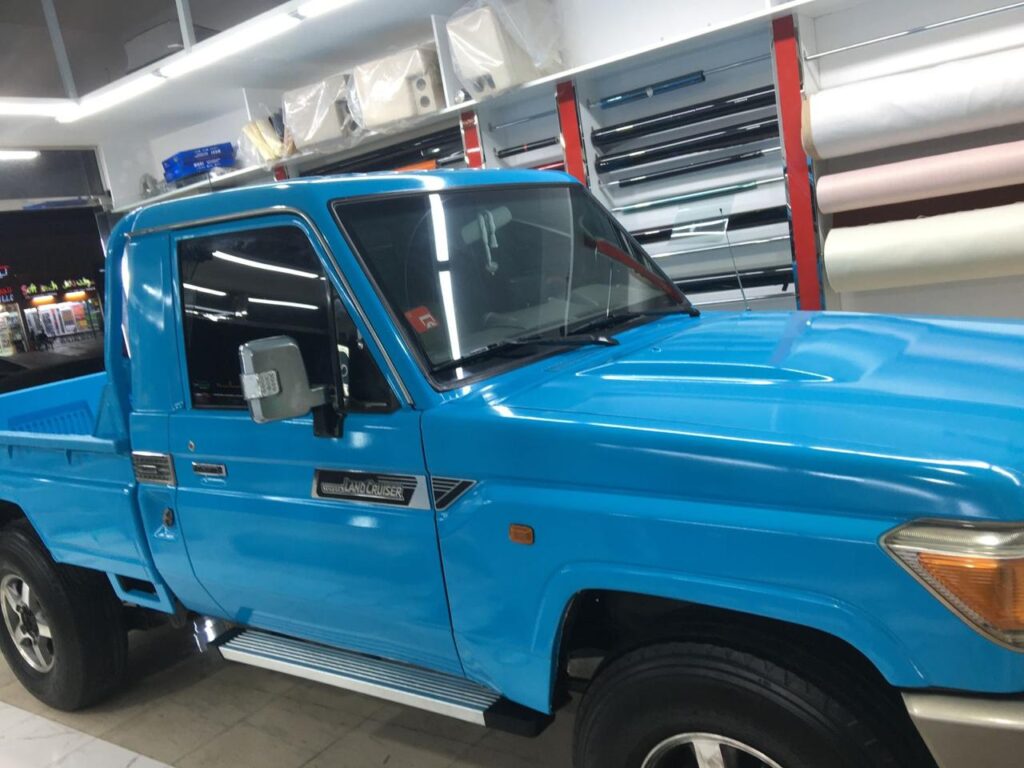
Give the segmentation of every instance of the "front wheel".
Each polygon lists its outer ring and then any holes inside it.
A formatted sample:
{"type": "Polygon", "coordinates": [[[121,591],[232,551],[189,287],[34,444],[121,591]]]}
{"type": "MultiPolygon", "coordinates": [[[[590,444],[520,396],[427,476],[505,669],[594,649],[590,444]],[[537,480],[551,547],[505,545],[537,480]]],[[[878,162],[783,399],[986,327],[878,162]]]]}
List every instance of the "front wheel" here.
{"type": "Polygon", "coordinates": [[[757,656],[720,646],[698,643],[666,643],[630,652],[601,669],[584,697],[577,719],[574,752],[574,768],[823,768],[903,768],[920,765],[907,759],[889,738],[845,705],[795,673],[757,656]]]}
{"type": "Polygon", "coordinates": [[[0,647],[16,678],[38,699],[57,709],[75,710],[96,702],[116,688],[124,678],[127,656],[127,640],[122,608],[106,578],[98,573],[55,563],[26,521],[17,521],[0,531],[0,647]]]}

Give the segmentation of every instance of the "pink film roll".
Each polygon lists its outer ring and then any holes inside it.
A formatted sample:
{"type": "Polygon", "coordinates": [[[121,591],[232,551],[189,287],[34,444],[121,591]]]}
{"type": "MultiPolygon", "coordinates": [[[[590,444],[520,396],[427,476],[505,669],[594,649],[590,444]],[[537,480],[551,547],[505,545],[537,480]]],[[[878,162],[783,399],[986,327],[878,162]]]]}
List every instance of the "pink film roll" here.
{"type": "Polygon", "coordinates": [[[1015,185],[1024,183],[1024,141],[1016,141],[823,176],[817,183],[818,208],[824,213],[834,213],[1015,185]]]}

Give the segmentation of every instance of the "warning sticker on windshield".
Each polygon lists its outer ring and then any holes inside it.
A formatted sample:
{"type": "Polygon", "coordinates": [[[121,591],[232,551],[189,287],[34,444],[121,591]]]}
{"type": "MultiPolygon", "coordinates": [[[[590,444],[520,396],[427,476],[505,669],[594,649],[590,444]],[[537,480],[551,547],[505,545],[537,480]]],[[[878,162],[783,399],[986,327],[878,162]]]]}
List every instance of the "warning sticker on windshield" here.
{"type": "Polygon", "coordinates": [[[422,306],[407,310],[404,315],[416,332],[422,334],[435,328],[439,327],[439,323],[427,307],[422,306]]]}

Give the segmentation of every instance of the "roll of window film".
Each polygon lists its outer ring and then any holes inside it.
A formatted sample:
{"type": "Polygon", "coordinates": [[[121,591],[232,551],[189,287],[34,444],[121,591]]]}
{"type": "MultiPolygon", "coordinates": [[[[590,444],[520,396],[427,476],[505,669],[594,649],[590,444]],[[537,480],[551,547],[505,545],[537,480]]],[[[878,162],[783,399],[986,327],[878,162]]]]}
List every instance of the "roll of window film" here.
{"type": "Polygon", "coordinates": [[[598,159],[596,163],[597,170],[602,172],[631,167],[655,160],[670,158],[687,153],[736,146],[778,136],[778,119],[772,118],[748,121],[629,151],[607,154],[598,159]]]}
{"type": "Polygon", "coordinates": [[[396,167],[429,159],[439,159],[448,157],[455,153],[462,153],[462,138],[460,128],[457,126],[453,128],[447,128],[411,141],[407,141],[384,147],[350,158],[346,158],[334,163],[318,166],[302,173],[303,176],[308,176],[350,172],[366,172],[380,170],[391,170],[396,167]]]}
{"type": "Polygon", "coordinates": [[[773,85],[766,85],[761,87],[718,99],[711,100],[606,127],[593,130],[591,136],[594,146],[605,146],[722,117],[740,114],[775,105],[775,91],[773,85]]]}
{"type": "Polygon", "coordinates": [[[611,181],[605,182],[608,186],[618,186],[623,188],[690,174],[762,158],[771,153],[780,151],[780,147],[773,147],[768,149],[751,151],[695,163],[680,167],[667,169],[611,181]]]}
{"type": "Polygon", "coordinates": [[[699,221],[668,225],[635,231],[629,233],[640,243],[656,242],[697,235],[720,234],[729,231],[784,223],[788,222],[788,206],[774,207],[736,213],[699,221]]]}
{"type": "Polygon", "coordinates": [[[1024,202],[1010,205],[895,222],[833,229],[826,239],[824,250],[824,267],[830,285],[836,292],[867,291],[979,279],[1024,275],[1024,202]]]}
{"type": "Polygon", "coordinates": [[[817,205],[823,213],[834,213],[970,192],[986,189],[1024,184],[1024,140],[922,158],[825,176],[817,182],[817,205]]]}
{"type": "Polygon", "coordinates": [[[612,213],[626,213],[633,212],[671,205],[676,205],[723,196],[729,196],[756,189],[769,184],[780,183],[785,179],[782,175],[772,177],[752,180],[692,191],[687,193],[658,198],[612,208],[612,213]]]}
{"type": "Polygon", "coordinates": [[[823,90],[810,96],[805,105],[803,135],[805,150],[817,159],[832,158],[1024,122],[1024,49],[1013,49],[823,90]]]}
{"type": "Polygon", "coordinates": [[[698,70],[683,75],[636,88],[602,98],[597,101],[597,105],[602,109],[606,109],[658,95],[666,92],[705,82],[705,74],[703,70],[698,70]]]}
{"type": "Polygon", "coordinates": [[[779,266],[733,271],[680,279],[674,282],[685,292],[691,294],[728,290],[769,286],[788,286],[793,282],[794,277],[792,265],[779,266]]]}
{"type": "Polygon", "coordinates": [[[539,149],[555,146],[559,144],[559,137],[550,137],[510,147],[500,149],[496,152],[497,158],[507,158],[539,149]]]}

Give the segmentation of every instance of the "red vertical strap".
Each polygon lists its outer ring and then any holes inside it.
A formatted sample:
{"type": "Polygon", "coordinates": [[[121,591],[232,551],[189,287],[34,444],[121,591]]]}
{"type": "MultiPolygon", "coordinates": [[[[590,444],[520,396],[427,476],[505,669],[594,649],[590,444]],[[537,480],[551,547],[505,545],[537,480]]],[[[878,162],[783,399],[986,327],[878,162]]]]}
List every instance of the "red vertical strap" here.
{"type": "Polygon", "coordinates": [[[484,164],[483,150],[481,142],[477,116],[476,111],[468,110],[461,113],[460,123],[467,166],[473,168],[482,168],[484,164]]]}
{"type": "Polygon", "coordinates": [[[820,310],[823,306],[808,161],[801,142],[802,103],[800,65],[794,20],[791,15],[773,20],[774,59],[777,83],[787,188],[792,220],[792,235],[796,269],[798,308],[805,310],[820,310]]]}
{"type": "Polygon", "coordinates": [[[564,81],[557,84],[556,89],[556,100],[561,142],[563,148],[565,161],[565,170],[570,174],[586,185],[588,177],[575,86],[572,81],[564,81]]]}

